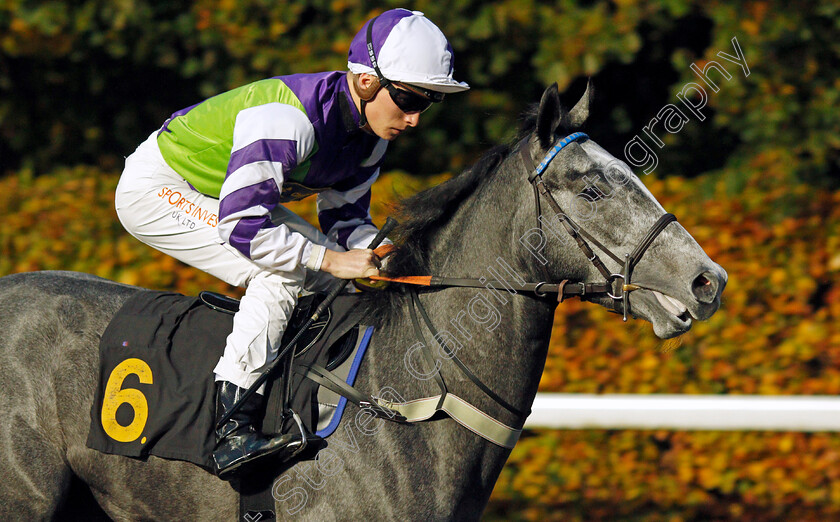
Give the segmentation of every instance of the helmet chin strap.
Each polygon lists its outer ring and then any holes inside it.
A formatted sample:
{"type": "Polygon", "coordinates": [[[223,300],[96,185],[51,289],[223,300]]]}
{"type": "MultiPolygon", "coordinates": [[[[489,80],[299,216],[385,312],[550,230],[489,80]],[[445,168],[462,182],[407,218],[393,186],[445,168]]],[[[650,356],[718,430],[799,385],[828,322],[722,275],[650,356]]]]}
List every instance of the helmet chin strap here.
{"type": "Polygon", "coordinates": [[[360,76],[351,72],[353,85],[360,98],[360,115],[359,128],[370,134],[374,134],[367,119],[365,110],[368,102],[374,99],[377,93],[382,87],[381,83],[379,82],[378,78],[373,78],[369,86],[365,88],[361,85],[360,76]]]}
{"type": "Polygon", "coordinates": [[[368,22],[366,33],[366,46],[371,64],[376,74],[376,78],[370,85],[368,89],[362,89],[359,80],[359,75],[354,75],[354,84],[361,99],[360,116],[360,128],[366,132],[374,134],[367,120],[365,110],[367,102],[373,99],[379,90],[389,82],[383,75],[378,65],[378,60],[377,60],[372,39],[372,32],[374,24],[378,17],[378,15],[368,22]]]}

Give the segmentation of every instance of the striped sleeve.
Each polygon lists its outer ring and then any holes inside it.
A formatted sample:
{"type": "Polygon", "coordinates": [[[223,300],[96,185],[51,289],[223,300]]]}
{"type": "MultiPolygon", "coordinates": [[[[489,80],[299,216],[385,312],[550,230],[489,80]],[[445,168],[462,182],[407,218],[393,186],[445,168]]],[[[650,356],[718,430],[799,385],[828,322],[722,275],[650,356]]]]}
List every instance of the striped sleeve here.
{"type": "Polygon", "coordinates": [[[306,159],[315,147],[314,130],[306,115],[298,108],[283,103],[270,103],[245,109],[238,113],[234,127],[232,151],[220,195],[219,232],[222,239],[257,264],[274,270],[289,271],[308,262],[313,245],[309,240],[282,224],[273,225],[269,213],[279,204],[284,174],[306,159]]]}
{"type": "MultiPolygon", "coordinates": [[[[319,222],[322,230],[330,239],[348,250],[368,247],[378,230],[373,224],[369,211],[371,198],[371,187],[378,177],[380,171],[377,165],[381,164],[388,142],[381,139],[374,148],[371,156],[362,163],[361,167],[367,171],[376,166],[371,176],[359,184],[346,190],[332,189],[318,194],[317,205],[319,222]]],[[[387,239],[382,243],[391,243],[387,239]]]]}

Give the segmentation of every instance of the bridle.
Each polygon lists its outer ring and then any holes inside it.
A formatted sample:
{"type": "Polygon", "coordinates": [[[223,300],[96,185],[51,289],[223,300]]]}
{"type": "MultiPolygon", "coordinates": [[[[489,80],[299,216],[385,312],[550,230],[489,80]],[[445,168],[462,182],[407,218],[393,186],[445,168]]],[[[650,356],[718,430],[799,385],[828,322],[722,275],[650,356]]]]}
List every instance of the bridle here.
{"type": "MultiPolygon", "coordinates": [[[[567,297],[576,296],[581,298],[606,297],[612,299],[612,311],[617,311],[617,302],[621,302],[625,322],[630,312],[629,293],[638,289],[653,289],[637,282],[631,282],[633,269],[656,238],[676,217],[668,212],[658,219],[632,251],[621,258],[580,227],[564,212],[544,183],[541,176],[559,152],[571,143],[588,139],[587,135],[578,131],[559,140],[536,166],[531,156],[529,138],[523,139],[518,146],[523,161],[529,173],[528,182],[533,185],[538,229],[542,232],[541,196],[546,199],[556,216],[587,258],[605,278],[603,282],[571,282],[567,280],[556,283],[545,281],[534,283],[513,283],[495,280],[433,276],[403,277],[392,278],[376,276],[370,279],[408,283],[409,311],[415,335],[420,342],[421,352],[428,366],[434,368],[434,356],[426,343],[420,320],[421,318],[446,357],[454,362],[459,370],[488,396],[518,419],[516,424],[521,426],[530,412],[519,410],[490,389],[467,367],[441,337],[411,285],[434,287],[468,287],[515,290],[534,293],[539,299],[556,292],[558,301],[563,302],[567,297]],[[593,244],[623,267],[620,273],[611,272],[588,244],[593,244]]],[[[379,406],[398,413],[409,422],[430,418],[439,411],[444,411],[455,420],[484,438],[504,447],[512,448],[521,433],[521,429],[504,424],[449,392],[440,370],[432,372],[441,394],[404,403],[394,403],[373,398],[379,406]]]]}
{"type": "MultiPolygon", "coordinates": [[[[631,253],[625,253],[623,260],[573,221],[561,208],[542,180],[542,174],[561,150],[572,143],[589,139],[585,133],[576,132],[561,139],[550,149],[539,164],[535,165],[530,152],[530,140],[526,137],[519,143],[519,150],[526,169],[530,170],[529,181],[534,189],[535,204],[538,229],[542,231],[542,211],[540,203],[540,196],[545,197],[556,216],[587,258],[606,279],[602,284],[577,282],[580,297],[605,296],[611,298],[614,311],[619,300],[622,304],[623,321],[627,321],[630,308],[629,296],[630,292],[645,287],[631,282],[632,271],[657,236],[672,222],[678,221],[672,213],[666,213],[655,222],[631,253]],[[621,273],[612,273],[588,244],[587,240],[592,243],[623,267],[621,273]],[[616,283],[619,279],[623,282],[620,286],[616,283]]],[[[569,281],[563,281],[558,288],[558,301],[562,302],[568,295],[564,290],[569,281]]],[[[545,295],[544,286],[537,286],[533,291],[538,295],[545,295]]]]}

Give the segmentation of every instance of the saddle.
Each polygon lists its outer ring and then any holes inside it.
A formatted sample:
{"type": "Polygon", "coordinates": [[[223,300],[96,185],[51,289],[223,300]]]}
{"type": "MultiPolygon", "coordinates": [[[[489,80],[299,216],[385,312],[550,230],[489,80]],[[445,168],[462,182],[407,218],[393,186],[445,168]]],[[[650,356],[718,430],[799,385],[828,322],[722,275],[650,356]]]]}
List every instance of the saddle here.
{"type": "MultiPolygon", "coordinates": [[[[192,462],[208,470],[212,469],[211,453],[215,445],[213,430],[215,407],[213,399],[215,387],[213,368],[223,352],[226,338],[232,329],[233,314],[238,310],[238,300],[205,291],[197,297],[154,291],[143,291],[128,299],[106,329],[100,341],[100,377],[91,412],[91,426],[87,442],[88,447],[107,453],[145,459],[149,455],[192,462]]],[[[267,405],[261,428],[264,433],[274,435],[305,434],[308,445],[317,452],[338,421],[344,405],[331,391],[307,376],[313,369],[346,386],[351,385],[371,337],[373,328],[360,325],[358,294],[344,294],[335,299],[326,313],[303,333],[294,350],[294,366],[275,373],[266,388],[267,405]],[[286,414],[289,407],[298,414],[296,420],[286,414]]],[[[323,293],[301,297],[284,333],[284,345],[294,336],[324,298],[323,293]]]]}

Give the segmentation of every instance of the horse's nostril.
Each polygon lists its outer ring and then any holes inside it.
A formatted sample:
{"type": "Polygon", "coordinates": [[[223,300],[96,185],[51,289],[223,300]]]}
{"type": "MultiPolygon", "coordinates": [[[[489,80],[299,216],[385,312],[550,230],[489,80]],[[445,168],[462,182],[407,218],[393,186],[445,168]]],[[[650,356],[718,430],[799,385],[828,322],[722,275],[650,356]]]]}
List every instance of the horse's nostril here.
{"type": "Polygon", "coordinates": [[[692,291],[698,300],[704,303],[709,303],[713,302],[717,295],[717,292],[720,285],[718,277],[713,272],[705,271],[696,277],[692,283],[692,291]]]}

